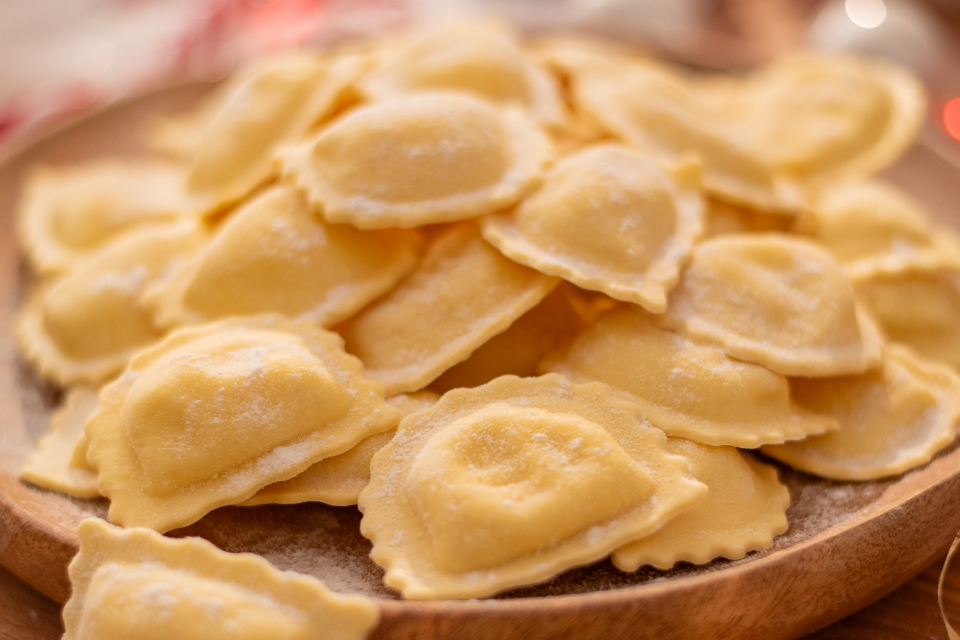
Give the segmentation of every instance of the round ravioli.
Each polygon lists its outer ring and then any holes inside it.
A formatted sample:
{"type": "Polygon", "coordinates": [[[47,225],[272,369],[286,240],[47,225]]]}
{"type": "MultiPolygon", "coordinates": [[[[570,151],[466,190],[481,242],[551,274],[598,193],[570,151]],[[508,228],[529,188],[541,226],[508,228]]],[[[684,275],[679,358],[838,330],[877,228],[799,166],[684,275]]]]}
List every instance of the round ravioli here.
{"type": "Polygon", "coordinates": [[[172,277],[208,239],[208,234],[197,224],[185,221],[159,229],[144,229],[128,234],[59,279],[44,284],[32,294],[20,316],[18,329],[21,347],[26,356],[45,376],[65,385],[81,382],[101,383],[121,371],[136,350],[159,339],[163,335],[140,300],[146,289],[172,277]]]}
{"type": "Polygon", "coordinates": [[[647,420],[671,436],[678,436],[705,444],[755,448],[763,444],[799,439],[837,427],[836,421],[803,409],[791,401],[787,379],[761,366],[730,358],[720,349],[708,344],[697,344],[675,333],[657,327],[650,316],[638,310],[624,308],[610,311],[602,315],[564,350],[548,359],[544,367],[578,381],[598,380],[631,394],[647,420]]]}
{"type": "Polygon", "coordinates": [[[679,438],[668,438],[667,448],[671,453],[682,456],[689,461],[693,476],[708,487],[706,497],[653,533],[619,548],[612,555],[613,564],[623,571],[635,571],[641,566],[650,565],[663,570],[669,569],[678,562],[705,564],[718,557],[734,560],[742,558],[749,552],[772,547],[774,537],[788,530],[786,511],[790,503],[788,488],[780,483],[775,468],[757,461],[732,447],[710,447],[679,438]]]}
{"type": "Polygon", "coordinates": [[[551,148],[545,134],[521,111],[511,108],[502,108],[466,95],[451,93],[429,93],[402,97],[355,109],[334,122],[313,140],[285,151],[280,157],[287,177],[304,189],[329,223],[350,223],[362,229],[417,226],[464,219],[496,211],[514,204],[539,182],[541,171],[550,158],[551,148]]]}
{"type": "Polygon", "coordinates": [[[574,101],[580,111],[587,113],[615,136],[648,152],[667,164],[674,164],[690,157],[696,157],[703,163],[703,188],[718,197],[767,210],[793,212],[803,203],[803,196],[790,182],[772,172],[765,162],[741,143],[735,124],[720,110],[699,99],[686,79],[662,66],[650,62],[616,65],[606,62],[599,64],[590,59],[572,63],[570,69],[574,101]]]}
{"type": "Polygon", "coordinates": [[[39,486],[59,491],[78,498],[94,498],[100,495],[97,486],[97,472],[86,462],[86,442],[84,436],[84,426],[97,407],[99,388],[80,386],[69,390],[63,404],[50,418],[49,430],[39,441],[37,450],[30,455],[20,474],[20,478],[39,486]]]}
{"type": "Polygon", "coordinates": [[[703,200],[695,189],[683,186],[654,161],[642,153],[616,145],[602,145],[584,150],[563,159],[549,174],[542,189],[519,205],[511,214],[490,216],[482,220],[483,236],[508,257],[545,273],[562,277],[583,288],[602,292],[617,299],[638,304],[656,314],[666,310],[666,293],[678,281],[680,264],[687,257],[703,227],[703,200]]]}
{"type": "Polygon", "coordinates": [[[791,384],[795,399],[809,409],[836,417],[841,427],[827,434],[792,443],[764,447],[763,452],[800,470],[827,478],[841,480],[868,480],[897,475],[928,462],[936,453],[953,442],[960,417],[960,377],[947,367],[922,360],[903,347],[890,346],[886,351],[882,368],[862,375],[821,380],[795,379],[791,384]]]}
{"type": "Polygon", "coordinates": [[[423,388],[452,366],[466,359],[490,338],[505,331],[514,321],[541,301],[557,285],[557,280],[510,261],[485,242],[472,224],[466,223],[445,231],[434,240],[421,263],[408,278],[389,294],[369,306],[338,329],[344,335],[348,351],[363,360],[367,376],[384,384],[387,396],[423,388]]]}
{"type": "Polygon", "coordinates": [[[227,554],[201,538],[170,539],[144,528],[119,529],[93,517],[79,523],[80,551],[68,567],[73,592],[64,609],[65,640],[124,640],[135,637],[139,640],[209,640],[251,640],[270,638],[277,640],[306,640],[312,638],[334,638],[338,640],[363,640],[380,619],[377,605],[365,596],[336,594],[315,578],[277,569],[256,554],[227,554]]]}
{"type": "Polygon", "coordinates": [[[539,362],[557,345],[573,336],[586,325],[586,320],[579,308],[582,304],[574,287],[566,283],[561,283],[538,304],[518,319],[505,331],[491,338],[472,353],[469,358],[450,368],[430,384],[430,389],[442,393],[455,388],[479,386],[503,375],[516,375],[520,377],[537,376],[539,362]]]}
{"type": "Polygon", "coordinates": [[[733,357],[762,365],[778,373],[799,376],[826,376],[859,373],[879,363],[881,343],[877,330],[855,304],[853,286],[847,281],[839,264],[825,251],[810,241],[773,233],[719,236],[695,247],[690,264],[670,298],[669,308],[663,319],[666,326],[682,330],[692,338],[715,344],[733,357]]]}
{"type": "MultiPolygon", "coordinates": [[[[372,457],[394,437],[396,430],[391,430],[368,437],[344,453],[322,460],[294,478],[266,486],[240,506],[253,506],[265,504],[292,504],[306,502],[320,502],[336,506],[356,505],[361,492],[370,481],[370,464],[372,457]]],[[[400,394],[386,399],[386,403],[398,409],[403,417],[430,407],[439,400],[440,394],[425,390],[408,394],[400,394]]]]}
{"type": "Polygon", "coordinates": [[[156,160],[132,159],[100,159],[81,164],[58,167],[41,166],[33,169],[26,182],[19,200],[18,225],[20,239],[34,268],[42,274],[60,273],[73,269],[126,231],[145,224],[169,223],[184,215],[188,207],[184,170],[177,165],[156,160]]]}
{"type": "Polygon", "coordinates": [[[261,68],[232,92],[205,129],[189,174],[187,189],[207,214],[218,213],[240,200],[274,175],[274,156],[279,145],[305,135],[311,126],[320,121],[335,108],[340,97],[361,72],[362,64],[358,58],[349,57],[328,61],[311,56],[293,56],[275,60],[261,68]]]}
{"type": "Polygon", "coordinates": [[[307,322],[292,322],[279,315],[234,319],[177,330],[156,346],[140,351],[120,378],[103,388],[97,412],[86,425],[89,461],[100,471],[99,490],[111,500],[110,519],[124,526],[146,526],[161,532],[188,525],[217,507],[243,502],[266,485],[291,478],[318,461],[345,452],[372,435],[396,428],[400,412],[384,404],[381,385],[364,378],[362,363],[342,350],[342,339],[307,322]]]}
{"type": "Polygon", "coordinates": [[[251,315],[267,312],[279,312],[291,317],[302,317],[327,327],[348,317],[389,290],[415,266],[422,241],[417,231],[395,229],[363,232],[351,226],[327,224],[312,214],[301,194],[288,187],[275,187],[266,191],[229,217],[208,246],[168,285],[149,292],[144,301],[155,311],[158,324],[169,326],[198,322],[233,315],[251,315]]]}
{"type": "Polygon", "coordinates": [[[541,581],[569,568],[599,560],[624,543],[652,532],[703,497],[707,489],[689,476],[686,460],[668,453],[664,433],[646,424],[636,407],[609,387],[598,383],[577,386],[554,374],[538,378],[501,377],[479,388],[448,391],[434,407],[404,418],[395,437],[371,462],[371,482],[360,495],[361,532],[374,543],[370,557],[386,570],[384,581],[410,599],[484,597],[507,588],[541,581]]]}
{"type": "Polygon", "coordinates": [[[462,91],[500,104],[513,104],[528,110],[539,121],[552,124],[560,121],[562,112],[558,88],[547,72],[523,54],[516,36],[506,25],[490,22],[469,21],[433,27],[383,52],[381,64],[361,81],[361,89],[373,99],[378,100],[416,92],[436,90],[462,91]]]}
{"type": "Polygon", "coordinates": [[[856,286],[857,294],[871,314],[878,322],[885,336],[894,341],[906,344],[923,356],[931,360],[945,362],[960,371],[960,272],[944,270],[931,271],[911,270],[902,273],[876,276],[860,282],[856,286]]]}
{"type": "Polygon", "coordinates": [[[837,185],[823,192],[815,209],[816,234],[843,266],[848,278],[854,281],[860,281],[879,274],[892,274],[913,269],[960,268],[960,247],[950,232],[936,228],[918,203],[891,185],[878,181],[837,185]]]}
{"type": "Polygon", "coordinates": [[[913,140],[926,116],[926,94],[921,82],[905,69],[886,61],[837,56],[800,55],[782,59],[762,71],[756,79],[754,106],[749,115],[752,147],[771,167],[803,179],[820,181],[867,177],[884,168],[900,156],[913,140]]]}

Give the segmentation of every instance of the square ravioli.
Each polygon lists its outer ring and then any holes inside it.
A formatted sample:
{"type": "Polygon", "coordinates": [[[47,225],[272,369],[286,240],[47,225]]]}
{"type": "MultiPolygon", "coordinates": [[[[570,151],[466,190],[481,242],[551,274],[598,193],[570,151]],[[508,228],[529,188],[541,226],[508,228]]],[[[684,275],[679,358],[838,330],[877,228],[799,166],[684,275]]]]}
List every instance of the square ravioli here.
{"type": "Polygon", "coordinates": [[[125,232],[140,225],[169,223],[183,217],[189,209],[185,185],[186,177],[183,168],[176,164],[156,159],[128,158],[108,158],[59,167],[38,166],[32,169],[21,194],[17,212],[19,236],[33,267],[42,274],[60,273],[71,270],[125,232]]]}
{"type": "Polygon", "coordinates": [[[880,359],[881,339],[878,330],[857,304],[852,286],[833,257],[814,242],[782,234],[768,233],[718,236],[696,246],[679,285],[671,293],[668,310],[662,320],[665,327],[678,330],[697,340],[714,344],[735,358],[762,365],[777,373],[796,376],[826,376],[859,373],[877,365],[880,359]]]}
{"type": "Polygon", "coordinates": [[[87,422],[88,459],[100,472],[99,489],[111,502],[109,518],[122,526],[146,526],[162,532],[191,524],[216,507],[243,502],[266,485],[293,477],[320,460],[343,453],[370,436],[396,428],[401,414],[384,403],[382,386],[365,378],[361,362],[343,351],[341,337],[305,322],[295,322],[278,315],[238,318],[174,331],[161,343],[138,353],[122,376],[102,389],[97,413],[87,422]]]}
{"type": "Polygon", "coordinates": [[[587,148],[564,158],[547,176],[542,188],[507,215],[488,216],[482,220],[483,237],[511,259],[548,274],[561,277],[583,288],[602,292],[616,299],[637,304],[654,313],[663,313],[666,308],[666,294],[678,281],[680,268],[703,230],[703,200],[695,187],[682,184],[648,156],[620,145],[601,145],[587,148]]]}
{"type": "Polygon", "coordinates": [[[422,389],[446,370],[469,357],[471,353],[492,337],[504,331],[518,318],[541,301],[557,284],[557,280],[508,260],[485,242],[472,224],[466,223],[446,230],[434,240],[418,268],[392,292],[369,306],[339,329],[345,338],[347,351],[359,357],[364,363],[367,375],[383,384],[387,395],[422,389]]]}
{"type": "Polygon", "coordinates": [[[173,276],[208,239],[208,232],[196,222],[181,221],[161,228],[146,228],[130,232],[61,277],[41,284],[31,295],[19,318],[18,335],[23,352],[44,376],[63,384],[87,383],[96,384],[106,381],[122,370],[131,356],[139,349],[161,338],[163,333],[141,301],[145,291],[173,276]]]}
{"type": "Polygon", "coordinates": [[[87,421],[97,409],[99,388],[80,386],[68,391],[62,406],[52,414],[48,431],[39,441],[37,451],[32,453],[21,471],[20,479],[79,498],[92,498],[99,497],[97,472],[87,463],[84,430],[87,421]]]}
{"type": "MultiPolygon", "coordinates": [[[[292,504],[306,502],[320,502],[336,506],[356,505],[361,492],[370,481],[370,462],[373,456],[391,440],[396,433],[395,429],[368,437],[346,452],[320,461],[293,478],[269,485],[238,506],[255,506],[265,504],[292,504]]],[[[396,407],[403,417],[428,408],[437,402],[440,397],[437,393],[425,390],[409,394],[400,394],[386,399],[387,404],[396,407]]]]}
{"type": "Polygon", "coordinates": [[[435,406],[404,418],[394,439],[372,458],[370,483],[360,496],[361,532],[374,543],[371,558],[386,570],[384,582],[410,599],[485,597],[508,588],[543,581],[567,569],[600,560],[622,544],[648,535],[705,496],[706,487],[691,477],[686,459],[668,453],[664,433],[646,424],[635,405],[611,388],[599,383],[576,385],[557,374],[535,378],[501,377],[479,388],[448,391],[435,406]]]}
{"type": "Polygon", "coordinates": [[[170,539],[144,528],[120,529],[92,517],[79,525],[80,552],[68,567],[73,593],[64,608],[65,640],[261,640],[267,637],[276,640],[363,640],[380,620],[376,603],[364,596],[335,594],[316,578],[278,570],[257,555],[225,553],[201,538],[170,539]]]}
{"type": "Polygon", "coordinates": [[[788,379],[759,365],[734,359],[715,346],[696,342],[656,326],[653,318],[634,307],[610,310],[600,316],[563,349],[551,355],[543,364],[544,368],[578,381],[599,381],[630,393],[647,420],[668,434],[710,445],[725,445],[747,448],[799,439],[837,428],[836,420],[805,409],[791,400],[788,379]]]}
{"type": "Polygon", "coordinates": [[[344,114],[310,141],[287,149],[280,156],[285,176],[303,190],[329,223],[349,223],[362,229],[417,226],[461,220],[496,211],[515,204],[540,182],[542,170],[553,157],[548,137],[526,114],[514,107],[500,107],[464,94],[451,92],[414,94],[363,106],[344,114]]]}
{"type": "Polygon", "coordinates": [[[146,292],[143,302],[154,311],[158,325],[167,327],[213,320],[227,316],[277,312],[329,326],[350,316],[391,289],[416,265],[422,241],[418,231],[394,229],[364,232],[350,226],[328,224],[313,214],[300,194],[289,187],[277,186],[266,190],[235,211],[220,225],[210,243],[171,281],[146,292]]]}
{"type": "Polygon", "coordinates": [[[904,347],[888,346],[880,369],[859,375],[825,379],[796,379],[791,382],[796,400],[810,410],[830,415],[839,421],[840,427],[832,432],[800,441],[763,447],[763,453],[803,471],[834,480],[867,480],[897,475],[928,462],[936,453],[954,441],[960,416],[960,377],[947,367],[923,360],[904,347]]]}

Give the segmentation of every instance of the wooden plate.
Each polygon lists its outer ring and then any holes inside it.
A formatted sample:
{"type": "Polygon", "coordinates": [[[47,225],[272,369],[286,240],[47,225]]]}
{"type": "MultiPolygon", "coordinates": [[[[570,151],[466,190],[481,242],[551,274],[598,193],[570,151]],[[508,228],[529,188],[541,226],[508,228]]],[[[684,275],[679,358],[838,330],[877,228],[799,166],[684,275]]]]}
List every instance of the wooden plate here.
{"type": "MultiPolygon", "coordinates": [[[[281,568],[314,575],[338,591],[363,593],[379,598],[384,619],[372,638],[529,640],[552,638],[600,639],[681,638],[759,638],[771,640],[799,637],[847,615],[902,584],[945,551],[960,525],[960,449],[954,446],[927,466],[894,480],[866,483],[830,483],[781,467],[781,474],[791,491],[790,530],[770,549],[735,562],[717,561],[702,567],[682,565],[669,572],[642,570],[635,574],[620,573],[608,562],[567,572],[553,580],[482,601],[403,602],[381,584],[382,572],[368,559],[369,545],[359,534],[357,508],[335,508],[317,504],[218,509],[193,526],[170,533],[175,536],[200,535],[226,550],[257,552],[281,568]]],[[[140,137],[143,125],[152,116],[190,107],[207,88],[188,85],[144,96],[109,108],[46,137],[0,165],[0,563],[61,604],[70,594],[65,568],[78,547],[76,525],[87,515],[105,516],[107,502],[75,500],[18,482],[17,472],[42,431],[60,392],[41,382],[17,356],[12,330],[16,311],[31,281],[14,239],[13,211],[19,183],[26,169],[35,162],[63,163],[103,154],[133,155],[143,152],[140,137]]],[[[919,144],[888,174],[938,214],[960,200],[960,172],[927,145],[919,144]]]]}

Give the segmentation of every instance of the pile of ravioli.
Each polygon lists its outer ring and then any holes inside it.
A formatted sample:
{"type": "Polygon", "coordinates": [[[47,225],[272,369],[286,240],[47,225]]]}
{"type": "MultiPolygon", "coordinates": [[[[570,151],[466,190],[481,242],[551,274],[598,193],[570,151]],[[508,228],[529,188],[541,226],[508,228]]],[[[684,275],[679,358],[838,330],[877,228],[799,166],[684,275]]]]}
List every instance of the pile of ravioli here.
{"type": "MultiPolygon", "coordinates": [[[[157,120],[145,134],[155,155],[35,169],[23,189],[19,213],[21,241],[40,281],[22,310],[18,332],[24,358],[68,393],[21,477],[80,498],[107,497],[111,522],[139,533],[85,524],[79,587],[89,603],[120,601],[154,581],[149,571],[182,572],[191,566],[160,533],[191,524],[218,507],[313,502],[360,507],[362,531],[389,586],[411,599],[484,597],[610,557],[622,571],[745,556],[787,531],[789,494],[769,458],[827,479],[863,481],[905,473],[953,443],[960,411],[960,245],[908,196],[874,176],[909,147],[925,115],[924,89],[908,72],[883,61],[801,54],[743,76],[697,76],[602,42],[555,38],[525,43],[500,23],[460,23],[330,52],[290,54],[257,62],[239,71],[193,112],[157,120]]],[[[203,548],[194,592],[240,582],[203,548]]]]}

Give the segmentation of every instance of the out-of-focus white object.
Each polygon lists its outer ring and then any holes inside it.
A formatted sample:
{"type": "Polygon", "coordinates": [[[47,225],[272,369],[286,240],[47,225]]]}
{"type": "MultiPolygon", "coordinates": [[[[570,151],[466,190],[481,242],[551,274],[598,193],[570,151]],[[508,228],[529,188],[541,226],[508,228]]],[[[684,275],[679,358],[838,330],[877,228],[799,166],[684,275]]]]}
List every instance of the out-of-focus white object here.
{"type": "Polygon", "coordinates": [[[812,48],[828,52],[848,52],[889,58],[909,67],[922,77],[930,78],[936,71],[945,41],[942,27],[922,4],[908,0],[831,0],[821,10],[811,25],[808,35],[808,43],[812,48]]]}

